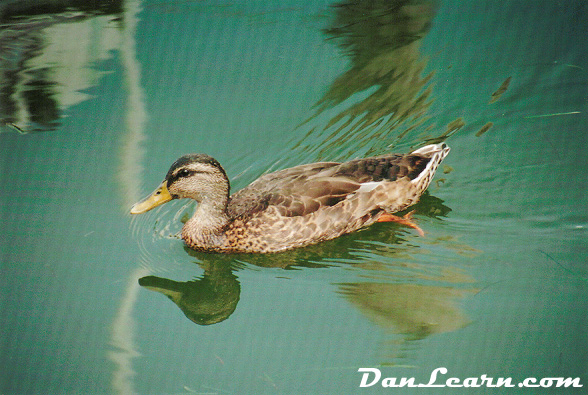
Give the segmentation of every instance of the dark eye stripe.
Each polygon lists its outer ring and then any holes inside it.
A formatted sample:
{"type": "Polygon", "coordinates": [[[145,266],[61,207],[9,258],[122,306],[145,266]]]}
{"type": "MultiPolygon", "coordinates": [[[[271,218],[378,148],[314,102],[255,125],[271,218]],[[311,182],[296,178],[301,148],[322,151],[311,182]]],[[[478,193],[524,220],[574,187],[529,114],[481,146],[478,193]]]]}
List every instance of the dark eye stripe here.
{"type": "Polygon", "coordinates": [[[167,178],[167,181],[168,187],[176,181],[181,178],[185,178],[190,176],[196,173],[198,173],[198,171],[185,169],[182,169],[172,174],[167,178]]]}

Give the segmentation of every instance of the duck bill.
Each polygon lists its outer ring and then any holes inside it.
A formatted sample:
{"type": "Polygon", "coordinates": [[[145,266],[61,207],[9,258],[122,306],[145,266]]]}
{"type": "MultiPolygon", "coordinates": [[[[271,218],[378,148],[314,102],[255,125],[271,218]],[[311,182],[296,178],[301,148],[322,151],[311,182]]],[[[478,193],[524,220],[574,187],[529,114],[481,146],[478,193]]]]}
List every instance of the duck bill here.
{"type": "Polygon", "coordinates": [[[167,182],[168,181],[164,180],[155,191],[142,200],[133,205],[130,212],[132,214],[142,214],[173,199],[167,187],[167,182]]]}

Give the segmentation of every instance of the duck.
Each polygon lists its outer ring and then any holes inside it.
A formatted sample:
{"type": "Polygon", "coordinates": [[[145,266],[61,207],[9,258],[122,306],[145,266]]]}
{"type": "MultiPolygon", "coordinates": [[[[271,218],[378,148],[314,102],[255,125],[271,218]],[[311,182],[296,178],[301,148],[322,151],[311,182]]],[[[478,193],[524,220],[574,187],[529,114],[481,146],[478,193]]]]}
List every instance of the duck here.
{"type": "Polygon", "coordinates": [[[320,162],[300,165],[263,175],[241,190],[231,195],[229,177],[219,162],[208,154],[190,154],[182,156],[171,165],[162,183],[148,196],[131,207],[130,214],[141,214],[174,199],[194,199],[198,204],[193,216],[184,223],[180,236],[188,247],[198,251],[222,253],[276,253],[333,239],[379,222],[395,222],[414,228],[422,235],[423,231],[412,220],[410,213],[402,217],[395,215],[415,204],[431,182],[438,167],[450,150],[446,143],[430,144],[406,154],[392,154],[356,159],[345,162],[320,162]]]}

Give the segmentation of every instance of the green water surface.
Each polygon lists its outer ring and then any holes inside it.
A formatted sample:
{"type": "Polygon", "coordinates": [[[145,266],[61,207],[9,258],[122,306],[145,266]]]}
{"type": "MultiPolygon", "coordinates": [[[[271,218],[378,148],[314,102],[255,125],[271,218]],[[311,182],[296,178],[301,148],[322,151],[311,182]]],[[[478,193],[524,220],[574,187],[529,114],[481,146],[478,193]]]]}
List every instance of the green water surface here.
{"type": "Polygon", "coordinates": [[[407,388],[359,387],[362,367],[378,367],[385,377],[412,377],[425,384],[434,368],[447,367],[447,377],[512,377],[514,384],[528,377],[575,377],[588,386],[588,241],[587,95],[588,89],[588,7],[584,1],[439,1],[310,2],[128,1],[97,9],[77,3],[36,9],[27,2],[0,4],[1,130],[0,351],[0,393],[5,394],[167,394],[540,393],[544,394],[583,393],[584,388],[407,388]],[[382,224],[311,247],[273,255],[215,255],[188,251],[176,234],[195,206],[179,200],[133,218],[129,206],[159,185],[171,163],[182,154],[199,151],[213,156],[225,166],[235,192],[266,172],[313,161],[344,160],[390,152],[407,152],[426,143],[445,141],[452,149],[413,216],[426,235],[395,224],[382,224]]]}

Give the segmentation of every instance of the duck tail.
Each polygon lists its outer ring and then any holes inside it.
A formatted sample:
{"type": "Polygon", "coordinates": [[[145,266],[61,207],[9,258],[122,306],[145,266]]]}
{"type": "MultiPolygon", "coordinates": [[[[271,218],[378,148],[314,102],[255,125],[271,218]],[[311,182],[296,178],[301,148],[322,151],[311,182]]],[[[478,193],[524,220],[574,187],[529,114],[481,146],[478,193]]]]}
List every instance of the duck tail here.
{"type": "Polygon", "coordinates": [[[448,154],[450,150],[449,146],[443,142],[439,144],[431,144],[418,149],[412,152],[411,155],[417,155],[430,159],[425,167],[418,176],[411,180],[412,183],[416,185],[418,189],[422,192],[428,187],[439,165],[448,154]]]}

